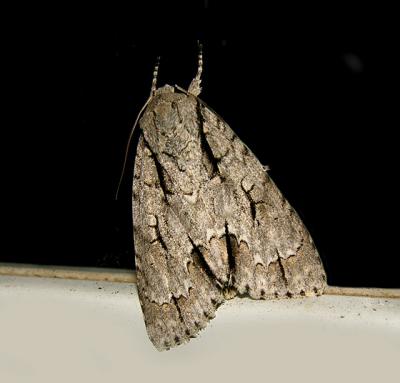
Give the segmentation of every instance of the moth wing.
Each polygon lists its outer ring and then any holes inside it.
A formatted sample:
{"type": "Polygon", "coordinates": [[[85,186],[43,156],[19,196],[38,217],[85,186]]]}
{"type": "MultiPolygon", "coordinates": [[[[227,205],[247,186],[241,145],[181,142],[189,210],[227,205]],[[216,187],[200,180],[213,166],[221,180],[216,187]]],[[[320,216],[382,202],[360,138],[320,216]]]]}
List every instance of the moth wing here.
{"type": "Polygon", "coordinates": [[[231,251],[234,257],[233,274],[233,286],[241,294],[247,294],[256,299],[282,297],[318,295],[322,293],[326,285],[326,276],[320,257],[309,233],[296,212],[288,203],[256,157],[221,118],[201,101],[201,116],[204,135],[213,157],[212,162],[217,163],[219,176],[230,187],[225,188],[226,221],[229,234],[231,251]]]}
{"type": "Polygon", "coordinates": [[[161,173],[160,164],[142,135],[139,141],[135,162],[133,189],[133,221],[138,293],[144,316],[148,335],[157,349],[163,350],[188,341],[207,325],[209,319],[214,317],[216,308],[223,302],[223,296],[202,263],[204,261],[191,241],[177,216],[168,204],[162,186],[163,179],[161,173]]]}

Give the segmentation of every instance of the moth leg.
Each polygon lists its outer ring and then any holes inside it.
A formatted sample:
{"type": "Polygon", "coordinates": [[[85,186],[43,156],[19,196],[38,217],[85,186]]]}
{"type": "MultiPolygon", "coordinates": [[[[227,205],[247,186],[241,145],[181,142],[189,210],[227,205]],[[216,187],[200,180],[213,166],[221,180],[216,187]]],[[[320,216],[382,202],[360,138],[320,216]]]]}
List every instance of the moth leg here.
{"type": "Polygon", "coordinates": [[[201,92],[201,76],[203,68],[202,44],[200,42],[198,45],[199,50],[198,57],[198,68],[196,76],[192,81],[188,89],[188,92],[197,97],[201,92]]]}

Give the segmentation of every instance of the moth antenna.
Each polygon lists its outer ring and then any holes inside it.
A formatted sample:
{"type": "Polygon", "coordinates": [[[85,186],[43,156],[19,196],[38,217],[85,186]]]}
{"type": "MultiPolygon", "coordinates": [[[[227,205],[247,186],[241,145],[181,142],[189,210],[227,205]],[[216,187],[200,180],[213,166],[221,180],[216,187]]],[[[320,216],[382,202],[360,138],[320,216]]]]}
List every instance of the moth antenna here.
{"type": "Polygon", "coordinates": [[[154,94],[157,88],[157,83],[158,73],[160,61],[160,55],[157,58],[156,64],[153,71],[153,76],[151,90],[150,95],[141,109],[136,118],[133,126],[130,132],[125,152],[124,160],[121,175],[119,180],[115,197],[117,201],[119,192],[125,172],[128,156],[129,150],[135,129],[137,125],[139,119],[141,115],[150,101],[154,94]]]}
{"type": "Polygon", "coordinates": [[[158,73],[160,62],[160,56],[158,56],[157,59],[156,64],[154,68],[153,75],[152,83],[150,96],[153,96],[157,88],[157,83],[158,73]]]}
{"type": "Polygon", "coordinates": [[[199,41],[198,43],[198,47],[199,51],[198,56],[198,66],[197,73],[195,77],[192,81],[188,89],[188,92],[197,97],[201,92],[201,78],[203,67],[203,60],[202,45],[199,41]]]}
{"type": "Polygon", "coordinates": [[[115,197],[115,201],[116,199],[117,201],[120,188],[125,172],[128,156],[129,150],[133,136],[136,127],[139,119],[141,115],[149,103],[152,98],[152,94],[147,100],[141,109],[137,116],[133,126],[130,132],[127,145],[126,147],[123,165],[121,175],[119,180],[115,197]]]}

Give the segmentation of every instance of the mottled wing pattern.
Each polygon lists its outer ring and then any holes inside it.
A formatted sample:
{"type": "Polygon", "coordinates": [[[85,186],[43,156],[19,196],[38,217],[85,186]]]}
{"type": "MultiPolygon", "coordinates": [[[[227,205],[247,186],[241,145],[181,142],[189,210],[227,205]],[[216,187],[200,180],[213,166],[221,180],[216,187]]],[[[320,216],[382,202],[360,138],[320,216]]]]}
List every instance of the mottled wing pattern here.
{"type": "Polygon", "coordinates": [[[157,90],[139,122],[143,133],[136,154],[133,193],[134,234],[139,295],[149,337],[160,351],[181,343],[196,335],[215,314],[216,307],[226,299],[238,295],[247,295],[256,299],[313,295],[322,293],[326,283],[325,273],[318,254],[310,236],[297,214],[283,197],[258,160],[219,116],[194,96],[177,92],[169,85],[157,90]]]}
{"type": "Polygon", "coordinates": [[[322,293],[326,285],[326,275],[318,253],[310,235],[296,212],[283,196],[256,157],[221,118],[201,102],[197,101],[205,137],[211,151],[210,155],[218,162],[218,174],[229,186],[230,198],[229,215],[225,214],[229,235],[232,239],[231,246],[234,259],[233,286],[241,294],[247,294],[254,299],[267,298],[318,295],[322,293]]]}
{"type": "Polygon", "coordinates": [[[198,331],[206,326],[209,319],[214,317],[216,308],[223,302],[222,294],[206,271],[197,249],[193,245],[174,211],[165,202],[165,196],[160,182],[158,165],[152,152],[142,136],[138,145],[135,163],[133,191],[133,208],[135,252],[137,277],[139,298],[142,308],[149,337],[158,350],[163,350],[183,343],[196,335],[198,331]]]}

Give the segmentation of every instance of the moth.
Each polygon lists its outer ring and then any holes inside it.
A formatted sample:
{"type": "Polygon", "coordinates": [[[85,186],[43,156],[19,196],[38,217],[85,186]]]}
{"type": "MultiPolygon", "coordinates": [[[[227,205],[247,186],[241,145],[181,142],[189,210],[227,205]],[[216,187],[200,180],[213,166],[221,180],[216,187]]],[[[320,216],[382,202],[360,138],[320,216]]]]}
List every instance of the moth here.
{"type": "Polygon", "coordinates": [[[133,186],[133,223],[138,293],[149,338],[158,350],[165,350],[186,342],[204,328],[223,302],[236,296],[257,299],[286,298],[321,295],[326,285],[326,275],[317,250],[310,235],[296,212],[282,195],[261,163],[221,117],[199,98],[203,58],[200,50],[197,74],[187,91],[177,86],[166,85],[157,89],[158,63],[154,72],[151,94],[138,117],[141,131],[135,159],[133,186]]]}

